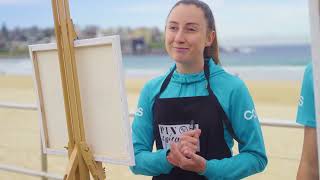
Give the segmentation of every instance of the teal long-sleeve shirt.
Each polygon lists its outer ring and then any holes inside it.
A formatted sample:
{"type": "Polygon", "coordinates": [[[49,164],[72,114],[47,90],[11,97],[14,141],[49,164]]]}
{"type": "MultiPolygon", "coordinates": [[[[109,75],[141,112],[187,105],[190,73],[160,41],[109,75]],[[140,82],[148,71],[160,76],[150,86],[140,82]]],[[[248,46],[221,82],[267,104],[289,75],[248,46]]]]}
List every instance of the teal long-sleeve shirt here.
{"type": "MultiPolygon", "coordinates": [[[[239,153],[232,157],[219,160],[215,159],[208,159],[206,163],[206,168],[203,174],[207,179],[230,179],[234,180],[246,177],[264,170],[267,164],[267,158],[261,129],[257,114],[255,110],[254,104],[246,86],[239,78],[232,75],[223,70],[221,66],[214,64],[211,59],[209,63],[210,73],[210,84],[212,89],[227,115],[237,136],[244,142],[238,145],[239,153]]],[[[137,109],[132,126],[132,131],[135,160],[136,165],[129,168],[133,173],[151,176],[170,173],[173,167],[168,161],[166,157],[167,150],[163,149],[152,151],[155,139],[153,133],[153,116],[152,107],[156,96],[160,90],[160,87],[169,71],[166,75],[155,78],[146,83],[140,95],[137,109]]],[[[161,94],[160,98],[203,96],[209,95],[206,88],[207,84],[203,71],[195,74],[181,74],[175,71],[169,84],[165,91],[161,94]]],[[[234,144],[231,136],[225,128],[224,133],[225,140],[231,151],[234,144]]]]}
{"type": "Polygon", "coordinates": [[[296,122],[305,126],[306,126],[314,128],[316,127],[316,117],[315,106],[314,95],[313,76],[312,63],[309,63],[306,68],[304,74],[299,103],[296,122]]]}

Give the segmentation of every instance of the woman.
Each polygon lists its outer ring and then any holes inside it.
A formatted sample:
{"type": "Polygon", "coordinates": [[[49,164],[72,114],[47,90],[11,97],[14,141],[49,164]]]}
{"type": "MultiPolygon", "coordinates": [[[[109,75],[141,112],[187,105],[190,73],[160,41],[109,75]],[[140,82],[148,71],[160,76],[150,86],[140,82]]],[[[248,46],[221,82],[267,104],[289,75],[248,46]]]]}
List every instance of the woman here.
{"type": "Polygon", "coordinates": [[[219,64],[218,46],[213,15],[207,4],[197,0],[183,0],[176,3],[168,15],[165,30],[165,44],[167,52],[176,63],[165,76],[158,77],[148,82],[144,87],[141,93],[138,105],[139,112],[136,113],[132,127],[136,165],[130,168],[134,173],[151,176],[157,180],[181,179],[185,180],[210,179],[240,179],[262,171],[267,163],[264,144],[260,126],[251,97],[245,85],[240,79],[225,72],[219,64]],[[239,142],[239,154],[232,157],[233,138],[239,142]],[[152,152],[154,140],[156,144],[157,150],[152,152]]]}

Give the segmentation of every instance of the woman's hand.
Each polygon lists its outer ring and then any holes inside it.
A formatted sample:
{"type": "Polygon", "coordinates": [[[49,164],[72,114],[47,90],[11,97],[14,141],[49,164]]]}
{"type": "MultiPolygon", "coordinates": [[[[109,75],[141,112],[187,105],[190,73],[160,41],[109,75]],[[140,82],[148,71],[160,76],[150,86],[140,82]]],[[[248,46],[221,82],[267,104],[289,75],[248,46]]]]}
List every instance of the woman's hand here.
{"type": "Polygon", "coordinates": [[[170,147],[170,151],[167,157],[168,161],[173,165],[179,167],[184,170],[200,173],[204,172],[206,168],[206,159],[190,151],[186,151],[185,154],[186,152],[187,157],[182,154],[179,149],[177,144],[176,143],[172,143],[170,147]]]}
{"type": "Polygon", "coordinates": [[[180,136],[180,140],[178,146],[178,148],[182,154],[188,158],[192,158],[190,157],[189,157],[187,152],[194,153],[196,153],[198,148],[199,143],[199,139],[201,132],[201,130],[200,129],[196,129],[184,133],[180,136]]]}

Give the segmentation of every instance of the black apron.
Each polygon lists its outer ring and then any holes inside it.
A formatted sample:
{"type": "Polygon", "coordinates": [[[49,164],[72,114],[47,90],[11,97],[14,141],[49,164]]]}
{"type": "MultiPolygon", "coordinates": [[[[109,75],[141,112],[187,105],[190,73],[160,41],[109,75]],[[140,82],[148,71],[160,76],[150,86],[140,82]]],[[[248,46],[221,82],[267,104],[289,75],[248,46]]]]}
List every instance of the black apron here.
{"type": "MultiPolygon", "coordinates": [[[[174,72],[175,68],[169,74],[164,81],[159,92],[155,98],[153,109],[154,126],[153,129],[157,149],[163,149],[163,141],[165,146],[168,141],[179,142],[178,135],[186,131],[190,130],[190,122],[194,121],[198,128],[201,129],[200,142],[200,152],[196,153],[207,160],[216,159],[221,159],[231,157],[231,153],[224,139],[224,124],[231,135],[235,139],[239,142],[225,113],[213,92],[210,86],[209,76],[210,76],[208,61],[206,59],[204,67],[204,71],[207,82],[207,88],[209,95],[207,96],[184,97],[174,98],[159,98],[161,94],[167,87],[174,72]]],[[[206,179],[205,177],[193,172],[183,170],[175,166],[169,174],[163,174],[153,177],[153,180],[202,180],[206,179]]]]}

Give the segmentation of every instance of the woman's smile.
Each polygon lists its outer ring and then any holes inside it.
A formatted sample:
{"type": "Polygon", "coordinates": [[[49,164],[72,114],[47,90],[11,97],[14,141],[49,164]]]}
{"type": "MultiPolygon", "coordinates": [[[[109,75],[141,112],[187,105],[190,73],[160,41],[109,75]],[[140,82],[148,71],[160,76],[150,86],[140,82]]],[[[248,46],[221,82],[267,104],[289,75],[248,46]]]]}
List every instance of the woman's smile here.
{"type": "Polygon", "coordinates": [[[189,48],[179,47],[174,47],[174,50],[178,53],[187,53],[189,50],[189,48]]]}

